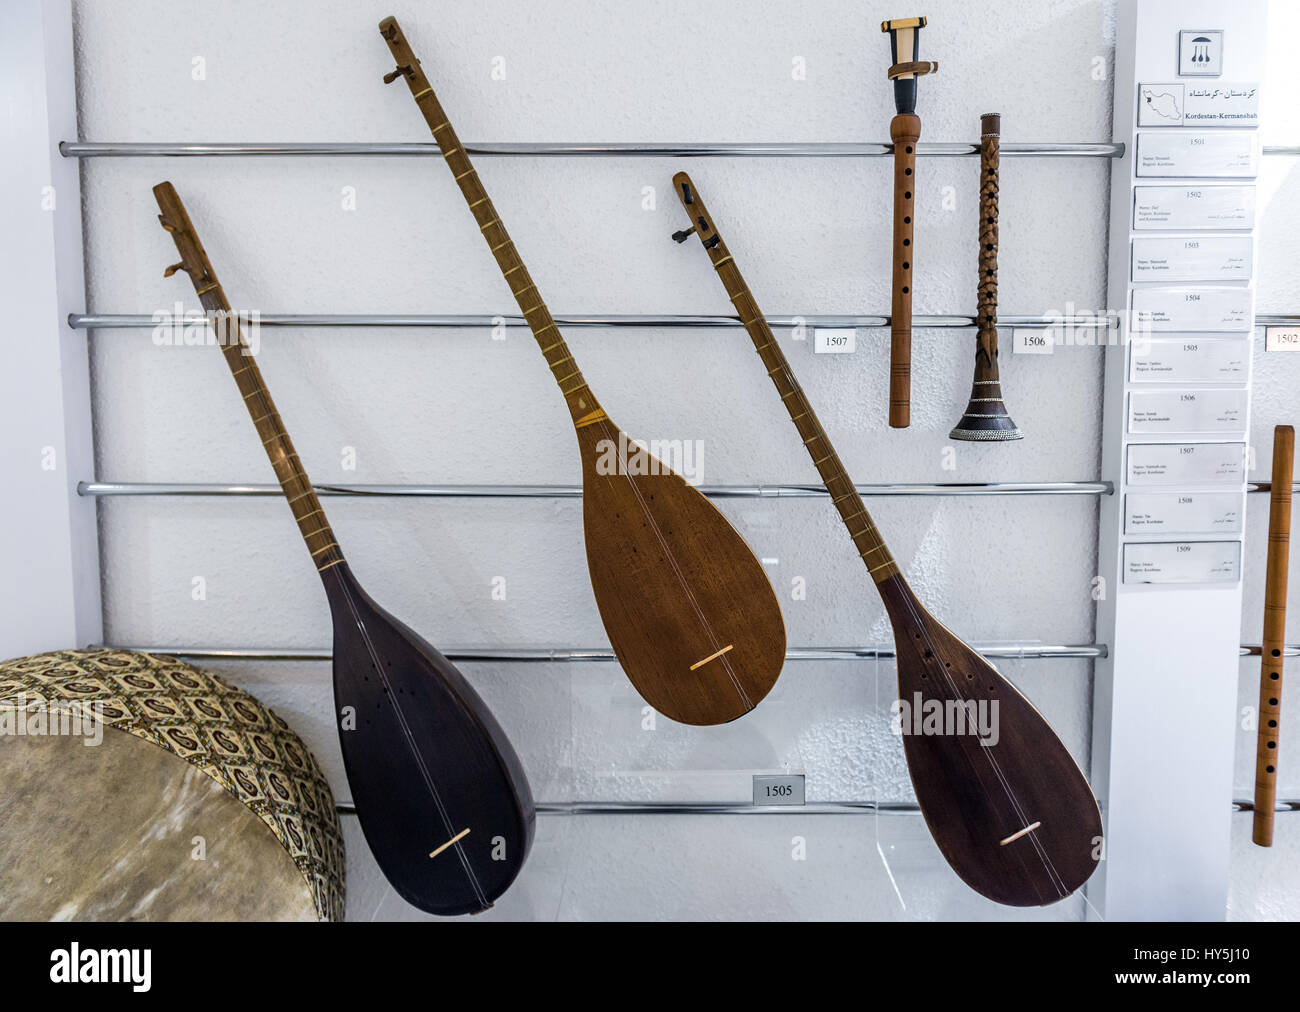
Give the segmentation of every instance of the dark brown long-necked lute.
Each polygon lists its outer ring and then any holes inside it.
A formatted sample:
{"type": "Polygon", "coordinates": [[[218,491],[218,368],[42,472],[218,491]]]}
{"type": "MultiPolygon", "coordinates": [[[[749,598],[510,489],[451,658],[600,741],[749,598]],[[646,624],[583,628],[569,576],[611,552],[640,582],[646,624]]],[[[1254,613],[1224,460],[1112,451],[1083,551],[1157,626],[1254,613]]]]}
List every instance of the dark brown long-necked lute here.
{"type": "Polygon", "coordinates": [[[680,242],[694,232],[700,239],[782,399],[884,603],[894,631],[900,699],[904,742],[911,778],[920,807],[942,853],[962,879],[981,894],[1002,903],[1020,906],[1045,905],[1066,897],[1086,881],[1100,856],[1102,831],[1099,809],[1084,775],[1036,708],[987,662],[927,612],[906,582],[808,401],[692,181],[680,172],[673,181],[692,226],[673,236],[680,242]],[[945,714],[944,734],[917,733],[925,728],[918,714],[937,712],[945,714]],[[973,726],[982,713],[988,733],[973,726]]]}
{"type": "Polygon", "coordinates": [[[364,834],[380,868],[401,897],[424,911],[445,915],[481,912],[506,890],[523,866],[533,835],[535,807],[523,769],[506,736],[479,696],[452,664],[413,631],[380,608],[359,585],[346,562],[193,225],[171,182],[154,187],[163,228],[172,235],[182,259],[165,273],[187,272],[218,334],[219,342],[326,590],[333,621],[333,686],[341,746],[351,794],[364,834]]]}
{"type": "Polygon", "coordinates": [[[981,118],[981,148],[977,306],[976,326],[977,330],[973,385],[968,405],[960,421],[950,432],[950,438],[968,441],[1001,441],[1021,439],[1024,435],[1009,416],[1003,400],[998,363],[997,288],[1000,114],[984,114],[981,118]]]}
{"type": "Polygon", "coordinates": [[[937,71],[938,63],[919,61],[919,32],[927,24],[925,16],[883,22],[880,30],[889,34],[893,63],[886,74],[893,84],[896,113],[890,124],[890,134],[894,149],[894,200],[890,370],[888,422],[891,427],[904,428],[910,425],[912,302],[914,247],[916,145],[921,134],[921,122],[916,113],[918,77],[937,71]]]}
{"type": "Polygon", "coordinates": [[[1294,428],[1288,425],[1275,426],[1271,482],[1263,629],[1261,644],[1261,678],[1258,713],[1257,748],[1252,841],[1261,846],[1272,846],[1281,714],[1280,707],[1283,681],[1294,454],[1294,428]]]}
{"type": "Polygon", "coordinates": [[[672,719],[696,726],[732,721],[755,707],[776,681],[784,662],[785,632],[779,605],[762,565],[719,511],[676,473],[628,440],[602,409],[536,288],[420,65],[394,18],[386,18],[379,27],[398,65],[384,80],[405,79],[565,398],[577,435],[583,463],[584,522],[588,564],[594,594],[611,644],[627,676],[648,703],[672,719]]]}

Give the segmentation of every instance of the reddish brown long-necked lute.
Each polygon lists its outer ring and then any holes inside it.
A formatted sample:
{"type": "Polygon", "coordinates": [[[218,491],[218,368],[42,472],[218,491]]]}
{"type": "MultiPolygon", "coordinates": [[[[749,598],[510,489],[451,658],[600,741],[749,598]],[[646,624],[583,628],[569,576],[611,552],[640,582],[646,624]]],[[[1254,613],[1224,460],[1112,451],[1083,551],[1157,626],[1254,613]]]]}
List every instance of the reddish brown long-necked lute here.
{"type": "Polygon", "coordinates": [[[422,910],[446,916],[487,910],[515,879],[529,851],[536,817],[525,772],[506,736],[478,695],[451,663],[414,632],[377,606],[352,575],[205,252],[173,184],[164,181],[154,188],[163,227],[172,235],[182,260],[165,272],[186,271],[218,331],[219,343],[325,587],[333,619],[333,688],[343,757],[353,802],[367,841],[382,871],[400,895],[422,910]]]}
{"type": "Polygon", "coordinates": [[[997,284],[1000,114],[984,114],[981,118],[981,150],[976,350],[972,390],[967,408],[960,421],[950,432],[950,438],[969,441],[1003,441],[1023,438],[1023,434],[1009,416],[1003,400],[998,363],[997,284]]]}
{"type": "Polygon", "coordinates": [[[540,296],[419,63],[394,18],[386,18],[379,27],[398,65],[384,80],[405,79],[563,394],[575,427],[583,462],[584,525],[590,578],[604,626],[624,671],[645,700],[666,716],[691,725],[719,724],[735,719],[755,707],[775,683],[784,662],[785,634],[779,604],[760,563],[719,511],[676,473],[628,440],[602,409],[540,296]]]}
{"type": "Polygon", "coordinates": [[[1260,846],[1272,846],[1279,746],[1280,712],[1283,678],[1294,451],[1294,428],[1288,425],[1275,426],[1271,482],[1263,628],[1261,644],[1261,675],[1252,840],[1260,846]]]}
{"type": "Polygon", "coordinates": [[[916,113],[918,77],[937,71],[938,63],[919,61],[919,32],[927,24],[925,16],[882,22],[881,31],[889,34],[893,62],[886,75],[893,83],[896,114],[889,127],[894,149],[894,179],[893,264],[891,306],[891,341],[888,421],[891,427],[904,428],[910,425],[912,296],[913,287],[916,147],[921,133],[921,122],[916,113]]]}
{"type": "Polygon", "coordinates": [[[960,877],[980,893],[999,902],[1020,906],[1043,905],[1062,899],[1087,881],[1100,855],[1102,830],[1098,806],[1082,772],[1045,720],[1027,700],[985,660],[927,613],[905,580],[815,414],[692,181],[680,172],[673,183],[693,225],[673,237],[682,242],[691,233],[698,235],[782,399],[884,603],[894,631],[900,701],[912,713],[944,713],[946,734],[914,733],[921,724],[903,721],[905,753],[918,802],[942,853],[960,877]],[[989,732],[980,731],[974,720],[982,712],[989,732]]]}

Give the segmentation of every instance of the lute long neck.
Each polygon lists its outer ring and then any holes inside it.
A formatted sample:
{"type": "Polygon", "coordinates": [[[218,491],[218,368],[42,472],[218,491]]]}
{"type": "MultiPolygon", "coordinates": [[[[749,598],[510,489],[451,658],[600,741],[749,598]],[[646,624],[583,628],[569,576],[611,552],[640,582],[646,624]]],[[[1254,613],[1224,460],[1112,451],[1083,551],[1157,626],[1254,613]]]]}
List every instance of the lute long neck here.
{"type": "Polygon", "coordinates": [[[601,415],[599,404],[588,387],[568,347],[531,278],[438,99],[395,18],[389,17],[380,22],[380,31],[389,46],[398,67],[384,78],[388,84],[400,77],[406,81],[496,261],[564,396],[575,423],[580,424],[595,420],[601,415]]]}
{"type": "Polygon", "coordinates": [[[323,572],[345,561],[312,486],[280,418],[254,358],[184,206],[171,182],[162,182],[153,188],[161,212],[159,218],[162,227],[172,235],[182,260],[166,270],[167,277],[179,270],[188,273],[209,319],[218,327],[219,346],[233,375],[318,571],[323,572]]]}
{"type": "Polygon", "coordinates": [[[681,241],[692,232],[699,236],[725,289],[798,431],[806,448],[874,581],[879,584],[900,571],[792,371],[786,358],[735,262],[689,176],[681,172],[674,177],[674,186],[692,220],[692,228],[673,237],[681,241]]]}

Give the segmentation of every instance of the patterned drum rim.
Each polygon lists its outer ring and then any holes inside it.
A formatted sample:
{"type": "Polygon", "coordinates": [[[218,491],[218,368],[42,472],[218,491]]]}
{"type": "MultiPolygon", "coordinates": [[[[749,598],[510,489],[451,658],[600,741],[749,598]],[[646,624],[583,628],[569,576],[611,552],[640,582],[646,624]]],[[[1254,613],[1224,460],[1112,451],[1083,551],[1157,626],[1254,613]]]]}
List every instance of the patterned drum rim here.
{"type": "Polygon", "coordinates": [[[103,723],[144,739],[197,767],[227,790],[268,827],[293,860],[307,884],[317,916],[323,921],[343,919],[345,892],[344,844],[331,790],[314,757],[283,719],[253,696],[214,675],[170,656],[111,650],[70,650],[41,654],[0,663],[0,705],[80,702],[102,717],[103,723]]]}

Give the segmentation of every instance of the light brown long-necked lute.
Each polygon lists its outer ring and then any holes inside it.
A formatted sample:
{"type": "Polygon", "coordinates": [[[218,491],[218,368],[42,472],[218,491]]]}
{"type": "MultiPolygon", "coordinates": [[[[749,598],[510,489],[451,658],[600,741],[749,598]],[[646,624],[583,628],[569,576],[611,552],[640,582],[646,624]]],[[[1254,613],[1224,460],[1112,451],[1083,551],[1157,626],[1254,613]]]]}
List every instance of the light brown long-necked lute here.
{"type": "Polygon", "coordinates": [[[1261,846],[1272,846],[1279,746],[1280,712],[1283,678],[1294,453],[1294,428],[1288,425],[1275,426],[1271,482],[1263,628],[1261,644],[1261,678],[1258,713],[1257,750],[1252,841],[1261,846]]]}
{"type": "Polygon", "coordinates": [[[894,149],[894,217],[893,221],[894,253],[891,302],[891,341],[888,421],[892,428],[910,427],[912,300],[913,286],[916,148],[921,132],[921,120],[916,114],[917,83],[919,77],[937,71],[938,63],[919,61],[919,33],[927,22],[924,16],[882,22],[881,31],[890,35],[892,63],[886,75],[893,84],[896,113],[890,124],[890,134],[894,149]]]}
{"type": "Polygon", "coordinates": [[[379,27],[398,65],[384,80],[405,79],[556,380],[573,420],[583,462],[584,523],[589,573],[600,614],[613,648],[627,676],[648,703],[673,720],[696,725],[719,724],[740,717],[759,703],[775,683],[784,662],[785,632],[779,605],[762,565],[719,511],[685,480],[627,438],[602,409],[528,273],[421,66],[394,18],[386,18],[379,27]]]}
{"type": "Polygon", "coordinates": [[[691,227],[673,236],[681,242],[694,232],[701,240],[720,279],[782,399],[884,603],[894,631],[904,746],[917,799],[940,850],[959,876],[976,891],[999,902],[1019,906],[1045,905],[1066,897],[1086,881],[1100,858],[1102,830],[1098,805],[1082,772],[1042,716],[998,671],[927,612],[906,582],[806,397],[693,183],[684,172],[673,177],[676,191],[691,219],[691,227]],[[931,734],[921,715],[944,714],[943,734],[931,734]]]}

